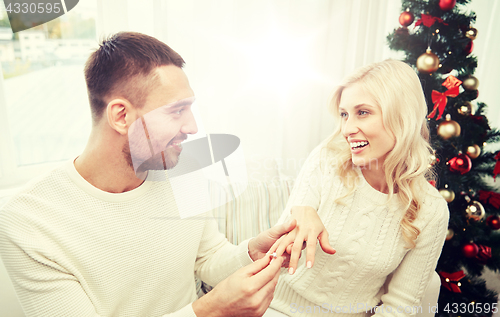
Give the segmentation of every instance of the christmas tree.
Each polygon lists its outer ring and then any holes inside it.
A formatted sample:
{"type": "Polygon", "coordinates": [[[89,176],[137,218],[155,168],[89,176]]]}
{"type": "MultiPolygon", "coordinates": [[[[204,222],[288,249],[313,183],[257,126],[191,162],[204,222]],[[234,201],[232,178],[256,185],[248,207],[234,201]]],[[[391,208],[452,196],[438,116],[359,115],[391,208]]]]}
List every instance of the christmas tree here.
{"type": "Polygon", "coordinates": [[[420,78],[428,104],[428,116],[432,145],[435,150],[430,159],[437,176],[436,187],[448,203],[450,218],[448,234],[436,270],[440,276],[442,283],[436,316],[490,316],[500,309],[497,305],[497,294],[487,288],[484,280],[480,278],[485,266],[497,272],[500,266],[500,216],[500,193],[495,192],[495,183],[490,179],[500,173],[500,153],[490,153],[484,150],[486,144],[500,141],[500,131],[490,128],[485,114],[486,104],[477,101],[479,80],[473,76],[478,60],[473,54],[473,44],[478,32],[473,26],[476,18],[475,13],[467,10],[468,0],[403,0],[399,21],[402,26],[392,32],[387,39],[391,49],[404,52],[404,61],[414,67],[420,78]]]}

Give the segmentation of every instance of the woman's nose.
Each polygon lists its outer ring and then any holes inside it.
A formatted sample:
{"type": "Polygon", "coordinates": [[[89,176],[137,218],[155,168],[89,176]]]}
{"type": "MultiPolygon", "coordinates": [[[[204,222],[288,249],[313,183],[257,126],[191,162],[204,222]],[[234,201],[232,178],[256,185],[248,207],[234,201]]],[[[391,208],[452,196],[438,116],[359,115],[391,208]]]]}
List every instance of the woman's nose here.
{"type": "Polygon", "coordinates": [[[349,135],[356,134],[359,130],[359,128],[355,119],[349,117],[343,121],[342,126],[342,134],[345,136],[343,137],[348,137],[349,135]]]}

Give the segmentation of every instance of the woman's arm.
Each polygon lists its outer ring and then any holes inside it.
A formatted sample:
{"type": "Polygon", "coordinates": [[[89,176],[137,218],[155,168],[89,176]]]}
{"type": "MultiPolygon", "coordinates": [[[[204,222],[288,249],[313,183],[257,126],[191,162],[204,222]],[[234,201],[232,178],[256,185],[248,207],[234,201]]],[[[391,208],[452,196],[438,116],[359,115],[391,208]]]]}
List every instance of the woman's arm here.
{"type": "Polygon", "coordinates": [[[404,310],[428,309],[428,307],[422,307],[422,299],[435,269],[445,240],[448,225],[449,215],[447,204],[443,199],[436,199],[433,205],[426,207],[431,219],[421,231],[416,241],[416,246],[407,253],[398,267],[394,272],[393,276],[388,285],[388,290],[386,294],[382,295],[381,299],[384,306],[373,316],[401,316],[401,314],[408,315],[404,310]]]}
{"type": "Polygon", "coordinates": [[[307,245],[307,252],[306,261],[308,268],[313,266],[317,240],[319,240],[321,247],[326,253],[333,254],[336,252],[330,245],[328,239],[328,233],[317,213],[321,200],[321,195],[322,183],[324,179],[323,174],[327,169],[326,150],[322,151],[324,145],[321,144],[312,151],[301,170],[298,176],[284,212],[278,221],[278,224],[284,222],[289,219],[297,219],[297,227],[281,238],[271,247],[270,252],[276,252],[279,256],[286,250],[291,254],[289,268],[290,275],[296,271],[299,257],[304,243],[307,245]]]}

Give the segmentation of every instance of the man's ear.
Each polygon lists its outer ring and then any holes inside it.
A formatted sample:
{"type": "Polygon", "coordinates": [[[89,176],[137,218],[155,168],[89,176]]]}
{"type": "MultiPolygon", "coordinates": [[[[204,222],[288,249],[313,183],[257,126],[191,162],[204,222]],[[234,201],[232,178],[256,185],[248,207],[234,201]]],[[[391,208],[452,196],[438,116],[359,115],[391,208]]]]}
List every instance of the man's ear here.
{"type": "Polygon", "coordinates": [[[118,98],[110,101],[106,107],[106,111],[108,123],[112,129],[123,135],[126,135],[131,124],[136,120],[134,108],[132,104],[127,100],[123,98],[118,98]]]}

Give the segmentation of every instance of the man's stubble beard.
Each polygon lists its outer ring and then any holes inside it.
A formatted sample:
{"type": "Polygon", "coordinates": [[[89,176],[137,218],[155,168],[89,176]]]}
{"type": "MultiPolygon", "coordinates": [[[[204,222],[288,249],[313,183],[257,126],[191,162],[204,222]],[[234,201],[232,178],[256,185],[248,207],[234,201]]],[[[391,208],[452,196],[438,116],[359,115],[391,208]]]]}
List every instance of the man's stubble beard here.
{"type": "MultiPolygon", "coordinates": [[[[164,160],[162,157],[161,152],[156,154],[143,162],[138,168],[137,171],[133,172],[138,173],[145,172],[149,170],[168,170],[174,168],[178,164],[180,155],[174,148],[170,147],[163,151],[164,155],[163,154],[164,160]]],[[[130,150],[129,142],[125,142],[125,143],[122,149],[122,153],[129,167],[134,171],[134,167],[130,150]]]]}

